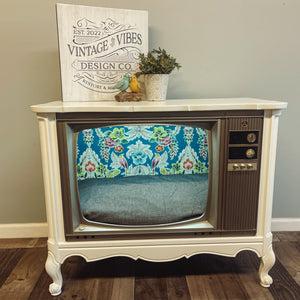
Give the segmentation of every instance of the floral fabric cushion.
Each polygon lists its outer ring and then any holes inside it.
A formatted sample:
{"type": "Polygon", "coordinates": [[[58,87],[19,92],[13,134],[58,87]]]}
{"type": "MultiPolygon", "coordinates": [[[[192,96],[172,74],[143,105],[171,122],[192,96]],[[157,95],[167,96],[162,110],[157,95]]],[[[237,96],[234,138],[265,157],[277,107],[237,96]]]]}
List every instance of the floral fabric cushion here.
{"type": "Polygon", "coordinates": [[[188,174],[201,174],[209,172],[209,160],[208,137],[205,129],[200,128],[170,125],[135,125],[131,126],[119,126],[88,129],[79,132],[77,143],[77,176],[78,180],[82,180],[90,178],[107,178],[144,175],[165,175],[188,174]]]}

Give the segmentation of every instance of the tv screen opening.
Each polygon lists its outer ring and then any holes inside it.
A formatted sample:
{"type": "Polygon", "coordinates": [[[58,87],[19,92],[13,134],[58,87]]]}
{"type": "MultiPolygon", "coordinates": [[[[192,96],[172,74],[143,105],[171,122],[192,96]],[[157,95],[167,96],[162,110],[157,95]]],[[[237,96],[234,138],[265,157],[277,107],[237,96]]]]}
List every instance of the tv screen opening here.
{"type": "Polygon", "coordinates": [[[161,226],[204,219],[210,205],[210,196],[211,138],[210,123],[194,126],[163,124],[156,123],[154,124],[122,125],[82,129],[77,133],[76,146],[76,176],[79,205],[83,219],[88,224],[103,224],[134,227],[161,226]]]}

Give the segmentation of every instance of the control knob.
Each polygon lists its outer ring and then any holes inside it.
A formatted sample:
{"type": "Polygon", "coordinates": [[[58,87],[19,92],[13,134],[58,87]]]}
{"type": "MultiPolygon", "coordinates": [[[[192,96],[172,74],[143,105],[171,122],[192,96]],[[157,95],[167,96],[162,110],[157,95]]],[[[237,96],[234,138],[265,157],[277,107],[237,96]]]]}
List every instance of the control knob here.
{"type": "Polygon", "coordinates": [[[240,167],[239,166],[236,162],[235,164],[232,165],[234,166],[232,166],[234,170],[236,170],[240,167]]]}
{"type": "Polygon", "coordinates": [[[246,150],[246,157],[250,159],[254,157],[255,155],[255,150],[251,148],[250,148],[246,150]]]}
{"type": "Polygon", "coordinates": [[[247,141],[250,143],[254,143],[256,140],[256,134],[252,132],[253,133],[249,133],[247,136],[247,141]]]}

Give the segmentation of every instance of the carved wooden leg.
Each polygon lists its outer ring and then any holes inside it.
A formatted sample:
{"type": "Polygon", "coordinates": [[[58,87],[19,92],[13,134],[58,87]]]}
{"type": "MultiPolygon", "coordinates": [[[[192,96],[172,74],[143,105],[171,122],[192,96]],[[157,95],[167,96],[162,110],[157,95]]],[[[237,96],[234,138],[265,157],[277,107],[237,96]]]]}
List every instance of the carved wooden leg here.
{"type": "Polygon", "coordinates": [[[47,272],[53,281],[53,283],[49,285],[49,292],[50,292],[52,296],[56,296],[60,294],[61,292],[63,280],[62,281],[61,268],[61,264],[57,262],[53,254],[49,251],[48,254],[47,260],[45,266],[47,272]]]}
{"type": "Polygon", "coordinates": [[[273,266],[275,262],[275,255],[272,248],[272,245],[269,245],[268,249],[266,253],[261,259],[261,263],[259,269],[260,284],[264,287],[268,287],[273,283],[273,279],[271,277],[268,273],[273,266]]]}

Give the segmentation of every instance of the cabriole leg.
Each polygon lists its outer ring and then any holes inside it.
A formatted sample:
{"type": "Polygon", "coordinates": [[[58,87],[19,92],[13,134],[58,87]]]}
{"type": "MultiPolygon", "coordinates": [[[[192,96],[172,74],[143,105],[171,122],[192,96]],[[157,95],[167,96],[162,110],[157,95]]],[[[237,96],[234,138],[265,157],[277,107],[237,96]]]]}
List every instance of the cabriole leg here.
{"type": "Polygon", "coordinates": [[[265,255],[263,256],[262,256],[260,265],[259,270],[259,274],[260,282],[261,286],[265,287],[269,287],[273,282],[273,280],[271,276],[268,273],[273,266],[275,262],[275,255],[272,248],[272,245],[270,245],[265,255]]]}
{"type": "Polygon", "coordinates": [[[45,266],[46,271],[53,281],[53,283],[49,285],[49,292],[50,292],[52,296],[56,296],[60,294],[61,294],[62,284],[63,282],[61,272],[61,264],[57,262],[53,254],[49,251],[48,254],[47,260],[45,266]]]}

